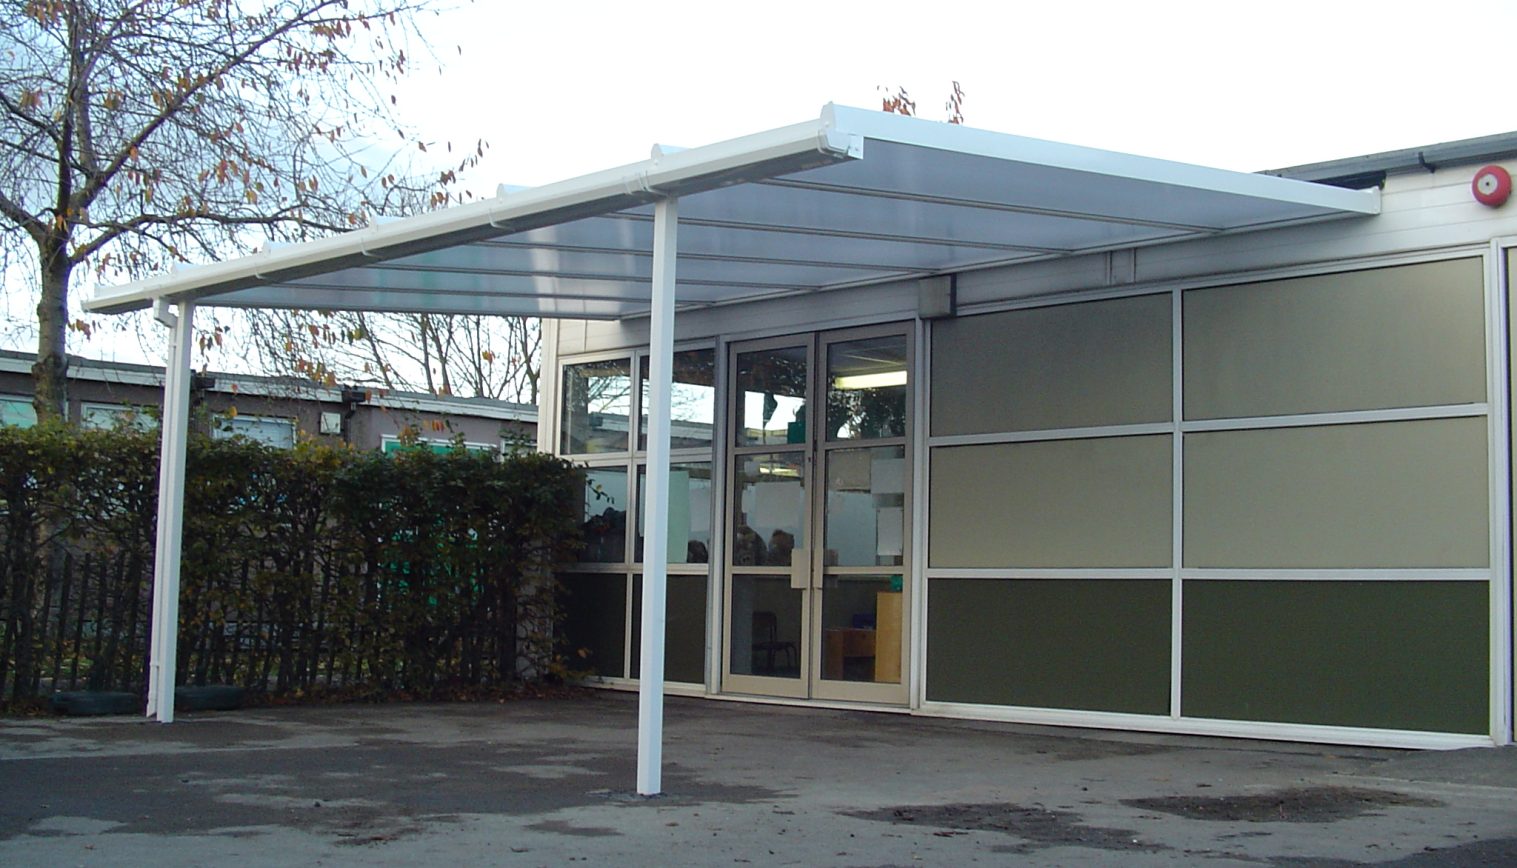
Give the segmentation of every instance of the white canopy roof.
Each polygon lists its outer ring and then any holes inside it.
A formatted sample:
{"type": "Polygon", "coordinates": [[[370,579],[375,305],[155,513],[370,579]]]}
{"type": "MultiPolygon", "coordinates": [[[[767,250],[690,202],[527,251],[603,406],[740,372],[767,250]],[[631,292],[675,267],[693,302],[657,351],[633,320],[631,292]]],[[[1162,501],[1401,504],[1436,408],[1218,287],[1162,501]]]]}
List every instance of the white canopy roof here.
{"type": "Polygon", "coordinates": [[[1378,212],[1379,191],[1349,190],[1276,177],[1213,169],[830,105],[815,120],[691,150],[660,149],[643,162],[343,234],[100,291],[85,309],[113,313],[149,306],[157,299],[217,306],[495,314],[604,319],[643,315],[650,309],[654,200],[679,196],[677,298],[680,309],[814,291],[1378,212]]]}

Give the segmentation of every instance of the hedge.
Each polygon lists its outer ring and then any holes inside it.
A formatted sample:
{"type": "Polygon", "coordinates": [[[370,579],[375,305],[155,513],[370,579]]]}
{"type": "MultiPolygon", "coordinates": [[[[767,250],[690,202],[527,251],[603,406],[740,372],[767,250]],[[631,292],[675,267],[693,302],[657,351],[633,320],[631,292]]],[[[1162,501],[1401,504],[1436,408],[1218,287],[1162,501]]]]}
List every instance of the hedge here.
{"type": "MultiPolygon", "coordinates": [[[[305,442],[285,451],[238,438],[221,441],[192,433],[188,447],[178,669],[180,684],[232,683],[275,696],[338,689],[345,695],[435,696],[460,689],[504,687],[559,671],[551,639],[555,619],[553,566],[566,560],[578,543],[576,497],[583,479],[570,463],[542,454],[412,450],[387,455],[305,442]]],[[[145,690],[157,500],[157,432],[40,427],[0,429],[0,704],[26,704],[56,689],[145,690]]]]}

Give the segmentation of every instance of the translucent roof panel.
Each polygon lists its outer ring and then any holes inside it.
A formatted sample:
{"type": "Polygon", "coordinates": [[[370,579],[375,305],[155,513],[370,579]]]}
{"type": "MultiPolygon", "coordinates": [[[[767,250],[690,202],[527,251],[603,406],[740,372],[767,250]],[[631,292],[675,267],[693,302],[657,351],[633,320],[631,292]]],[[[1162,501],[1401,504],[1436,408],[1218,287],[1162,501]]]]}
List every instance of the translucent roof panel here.
{"type": "Polygon", "coordinates": [[[643,315],[649,310],[652,257],[652,202],[667,195],[680,197],[676,297],[683,308],[851,286],[1379,212],[1379,191],[1349,190],[1276,177],[1226,171],[1013,136],[870,111],[828,106],[816,120],[692,150],[659,149],[647,161],[349,233],[100,291],[85,307],[109,313],[143,307],[160,298],[216,306],[476,313],[603,319],[643,315]]]}

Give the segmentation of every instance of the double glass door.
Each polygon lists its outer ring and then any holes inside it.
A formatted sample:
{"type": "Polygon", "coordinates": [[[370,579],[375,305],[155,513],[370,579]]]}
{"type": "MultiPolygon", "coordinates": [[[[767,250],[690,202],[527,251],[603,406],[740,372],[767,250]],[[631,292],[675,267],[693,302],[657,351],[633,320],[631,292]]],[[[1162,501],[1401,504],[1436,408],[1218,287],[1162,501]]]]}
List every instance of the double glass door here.
{"type": "Polygon", "coordinates": [[[911,345],[907,326],[891,326],[734,344],[730,349],[727,462],[724,688],[727,692],[904,704],[909,549],[911,345]]]}

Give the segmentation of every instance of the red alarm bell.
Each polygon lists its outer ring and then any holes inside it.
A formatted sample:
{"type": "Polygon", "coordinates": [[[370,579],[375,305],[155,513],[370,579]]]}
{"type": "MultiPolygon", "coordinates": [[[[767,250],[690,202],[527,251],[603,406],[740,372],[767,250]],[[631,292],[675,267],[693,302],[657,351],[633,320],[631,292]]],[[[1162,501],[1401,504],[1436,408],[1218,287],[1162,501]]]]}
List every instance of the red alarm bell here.
{"type": "Polygon", "coordinates": [[[1507,201],[1512,191],[1512,179],[1507,170],[1497,165],[1487,165],[1476,172],[1472,184],[1472,192],[1477,201],[1489,207],[1499,207],[1507,201]]]}

